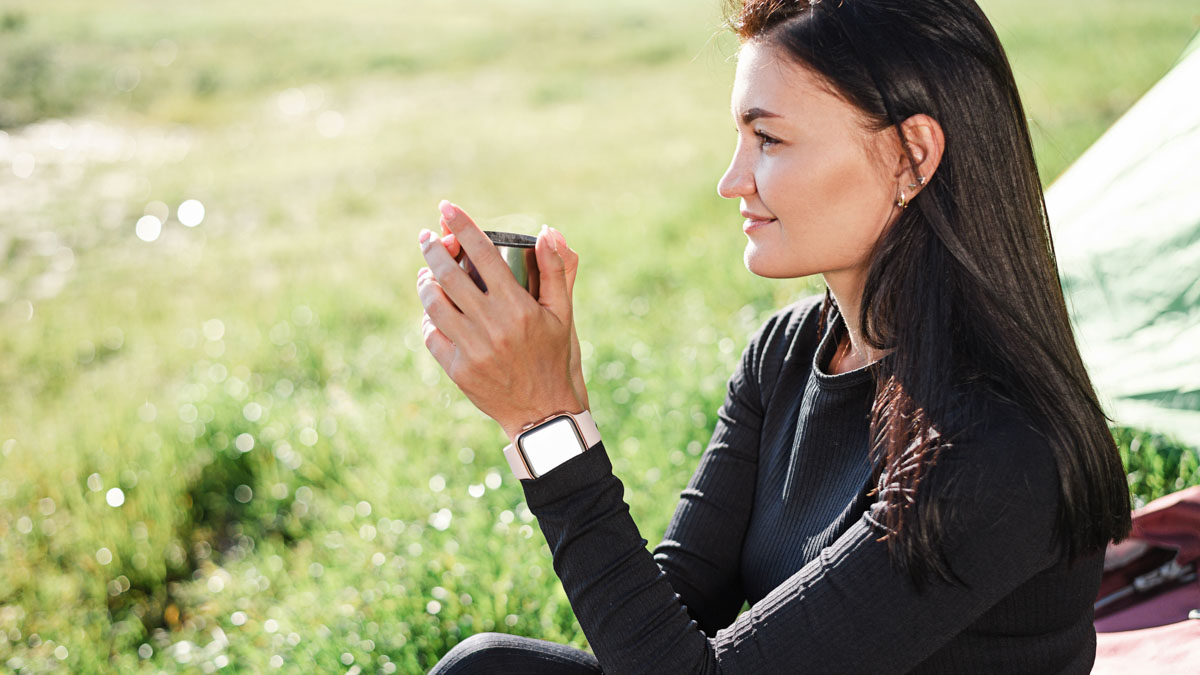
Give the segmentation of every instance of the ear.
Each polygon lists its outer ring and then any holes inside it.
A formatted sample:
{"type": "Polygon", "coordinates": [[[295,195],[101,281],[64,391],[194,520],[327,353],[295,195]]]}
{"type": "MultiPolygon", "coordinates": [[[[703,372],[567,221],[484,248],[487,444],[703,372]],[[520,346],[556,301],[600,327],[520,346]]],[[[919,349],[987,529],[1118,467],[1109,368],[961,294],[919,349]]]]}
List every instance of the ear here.
{"type": "Polygon", "coordinates": [[[899,146],[899,140],[895,145],[896,152],[895,177],[899,189],[903,191],[909,200],[925,188],[940,164],[945,145],[943,130],[938,122],[927,114],[916,114],[902,122],[900,130],[907,146],[907,152],[899,146]],[[907,187],[915,183],[916,187],[907,187]]]}

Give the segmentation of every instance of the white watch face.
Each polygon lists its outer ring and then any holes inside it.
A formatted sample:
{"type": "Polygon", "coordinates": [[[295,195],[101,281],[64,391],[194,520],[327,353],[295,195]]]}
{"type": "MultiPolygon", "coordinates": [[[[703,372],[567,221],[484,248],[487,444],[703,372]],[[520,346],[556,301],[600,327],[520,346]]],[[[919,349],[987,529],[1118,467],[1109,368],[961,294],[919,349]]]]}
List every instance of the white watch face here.
{"type": "Polygon", "coordinates": [[[522,435],[518,440],[518,446],[534,478],[544,474],[571,458],[580,454],[584,451],[583,443],[577,434],[574,423],[568,417],[560,417],[522,435]]]}

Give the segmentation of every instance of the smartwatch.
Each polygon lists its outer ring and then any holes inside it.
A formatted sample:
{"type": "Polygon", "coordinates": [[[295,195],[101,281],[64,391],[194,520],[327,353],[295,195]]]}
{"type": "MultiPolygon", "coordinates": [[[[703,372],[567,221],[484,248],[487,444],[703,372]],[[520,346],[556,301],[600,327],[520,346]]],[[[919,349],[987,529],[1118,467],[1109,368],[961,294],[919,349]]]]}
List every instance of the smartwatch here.
{"type": "Polygon", "coordinates": [[[504,454],[514,474],[521,480],[536,479],[570,459],[581,454],[601,441],[599,432],[589,410],[578,413],[559,413],[531,426],[519,434],[515,443],[504,448],[504,454]]]}

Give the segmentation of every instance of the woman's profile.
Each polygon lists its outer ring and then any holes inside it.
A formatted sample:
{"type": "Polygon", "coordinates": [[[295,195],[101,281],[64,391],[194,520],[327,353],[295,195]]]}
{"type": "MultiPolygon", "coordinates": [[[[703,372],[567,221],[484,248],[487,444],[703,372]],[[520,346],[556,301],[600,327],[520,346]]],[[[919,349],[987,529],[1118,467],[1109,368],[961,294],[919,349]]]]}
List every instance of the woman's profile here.
{"type": "Polygon", "coordinates": [[[730,380],[713,436],[653,554],[631,518],[606,450],[622,431],[593,425],[572,320],[571,292],[579,259],[557,231],[542,229],[536,248],[542,288],[536,299],[518,286],[483,234],[459,207],[442,202],[443,238],[423,230],[419,240],[429,266],[418,275],[426,347],[473,403],[499,423],[513,444],[505,451],[551,549],[556,570],[592,652],[519,636],[480,633],[455,646],[434,669],[435,673],[1089,672],[1096,654],[1093,610],[1107,542],[1127,537],[1130,527],[1129,495],[1121,460],[1072,337],[1025,116],[1005,54],[988,20],[973,0],[747,0],[732,7],[730,23],[742,40],[731,102],[738,143],[717,191],[739,204],[747,243],[743,262],[753,274],[777,279],[822,274],[826,295],[797,301],[775,313],[752,338],[730,380]],[[489,288],[484,294],[453,261],[464,250],[489,288]]]}

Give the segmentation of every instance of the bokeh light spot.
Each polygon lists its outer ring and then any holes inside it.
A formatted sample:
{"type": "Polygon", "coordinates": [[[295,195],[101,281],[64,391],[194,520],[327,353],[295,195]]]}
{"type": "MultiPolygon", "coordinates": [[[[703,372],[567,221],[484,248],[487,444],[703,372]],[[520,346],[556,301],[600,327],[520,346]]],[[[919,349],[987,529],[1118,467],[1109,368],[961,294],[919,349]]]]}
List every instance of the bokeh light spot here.
{"type": "Polygon", "coordinates": [[[290,88],[278,94],[277,103],[280,112],[287,116],[297,116],[304,113],[307,109],[307,99],[304,92],[297,88],[290,88]]]}
{"type": "Polygon", "coordinates": [[[293,309],[292,315],[292,319],[295,324],[299,326],[305,326],[311,324],[315,316],[311,308],[305,305],[299,305],[293,309]]]}
{"type": "Polygon", "coordinates": [[[162,221],[152,215],[144,215],[135,223],[135,234],[141,240],[147,242],[155,242],[159,237],[162,230],[162,221]]]}
{"type": "Polygon", "coordinates": [[[114,508],[122,506],[125,501],[125,496],[121,488],[115,487],[108,490],[106,494],[106,501],[109,506],[114,508]]]}
{"type": "Polygon", "coordinates": [[[144,207],[144,215],[152,215],[159,219],[160,221],[165,223],[169,216],[169,209],[168,205],[160,201],[151,201],[144,207]]]}
{"type": "Polygon", "coordinates": [[[340,136],[344,130],[345,126],[345,121],[343,116],[339,112],[331,110],[326,110],[318,115],[316,121],[316,127],[318,134],[326,138],[334,138],[340,136]]]}
{"type": "Polygon", "coordinates": [[[199,200],[193,199],[188,199],[181,203],[177,210],[177,218],[181,224],[187,227],[195,227],[201,224],[205,216],[205,207],[199,200]]]}
{"type": "Polygon", "coordinates": [[[250,402],[243,407],[243,415],[247,421],[256,422],[262,417],[263,409],[261,405],[255,402],[250,402]]]}
{"type": "Polygon", "coordinates": [[[222,339],[225,333],[225,327],[223,321],[215,318],[204,321],[202,325],[202,332],[206,339],[210,341],[217,341],[222,339]]]}
{"type": "Polygon", "coordinates": [[[239,452],[246,453],[252,450],[255,446],[255,439],[251,434],[245,433],[241,433],[235,440],[235,446],[239,452]]]}
{"type": "Polygon", "coordinates": [[[175,42],[167,38],[163,38],[156,42],[152,50],[151,58],[155,64],[164,67],[171,65],[174,61],[178,54],[178,47],[175,42]]]}
{"type": "Polygon", "coordinates": [[[253,489],[243,483],[235,488],[234,497],[240,503],[245,504],[250,502],[253,497],[253,489]]]}
{"type": "Polygon", "coordinates": [[[299,442],[304,445],[310,447],[315,445],[318,440],[318,435],[315,429],[310,427],[306,427],[299,432],[298,437],[299,442]]]}
{"type": "Polygon", "coordinates": [[[431,526],[440,531],[445,531],[450,527],[453,515],[451,511],[447,508],[443,508],[430,515],[429,521],[431,526]]]}
{"type": "Polygon", "coordinates": [[[117,70],[114,79],[115,86],[119,92],[130,92],[137,87],[141,79],[141,74],[138,68],[130,66],[126,66],[117,70]]]}

